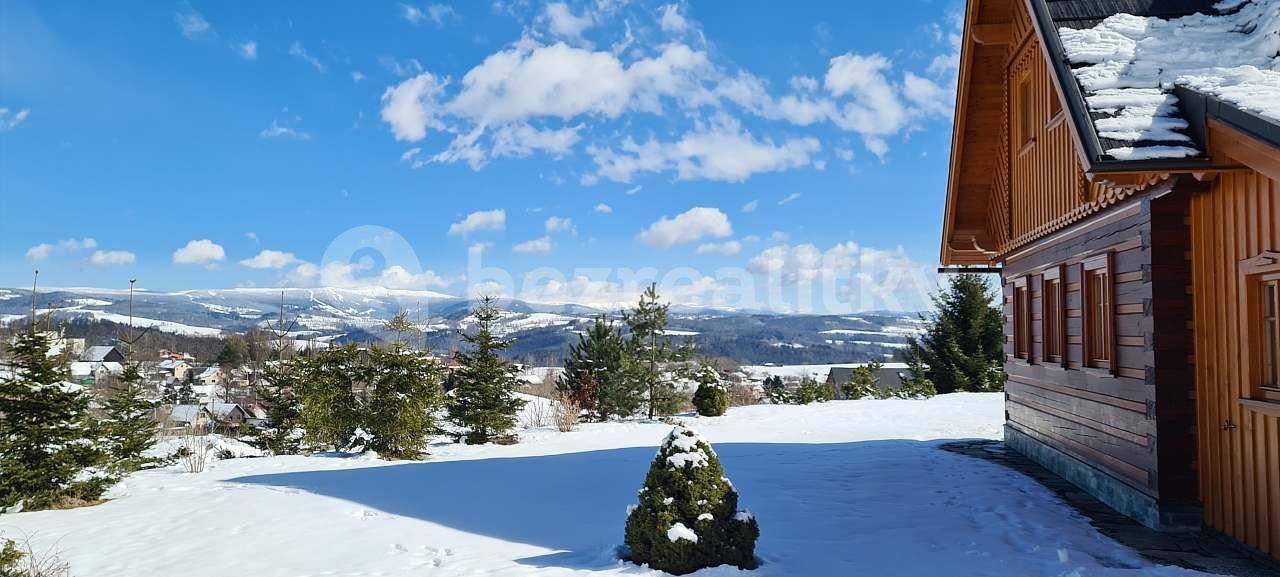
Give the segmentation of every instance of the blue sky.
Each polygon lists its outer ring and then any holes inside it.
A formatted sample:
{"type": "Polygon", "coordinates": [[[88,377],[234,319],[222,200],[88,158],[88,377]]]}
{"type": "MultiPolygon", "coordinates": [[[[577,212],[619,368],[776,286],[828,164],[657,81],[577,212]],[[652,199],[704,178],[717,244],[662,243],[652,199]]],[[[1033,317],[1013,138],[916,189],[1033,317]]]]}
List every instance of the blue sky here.
{"type": "Polygon", "coordinates": [[[130,277],[153,290],[255,286],[375,285],[458,294],[500,293],[539,301],[602,304],[630,300],[638,286],[656,279],[675,302],[823,312],[922,307],[936,259],[950,136],[960,3],[912,0],[893,3],[657,2],[594,0],[590,2],[350,3],[250,2],[46,3],[0,0],[0,286],[25,286],[37,267],[46,286],[124,287],[130,277]]]}

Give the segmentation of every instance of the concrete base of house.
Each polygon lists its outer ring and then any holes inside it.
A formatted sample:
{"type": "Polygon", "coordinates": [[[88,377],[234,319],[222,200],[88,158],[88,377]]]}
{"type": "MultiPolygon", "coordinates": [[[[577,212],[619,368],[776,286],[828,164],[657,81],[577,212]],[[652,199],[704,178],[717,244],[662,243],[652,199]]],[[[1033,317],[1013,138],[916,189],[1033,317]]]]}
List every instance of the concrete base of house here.
{"type": "Polygon", "coordinates": [[[1157,499],[1138,490],[1076,458],[1039,441],[1006,424],[1005,429],[1005,445],[1032,460],[1083,490],[1116,511],[1137,521],[1148,528],[1161,531],[1179,531],[1200,530],[1203,525],[1202,509],[1198,506],[1160,504],[1157,499]]]}

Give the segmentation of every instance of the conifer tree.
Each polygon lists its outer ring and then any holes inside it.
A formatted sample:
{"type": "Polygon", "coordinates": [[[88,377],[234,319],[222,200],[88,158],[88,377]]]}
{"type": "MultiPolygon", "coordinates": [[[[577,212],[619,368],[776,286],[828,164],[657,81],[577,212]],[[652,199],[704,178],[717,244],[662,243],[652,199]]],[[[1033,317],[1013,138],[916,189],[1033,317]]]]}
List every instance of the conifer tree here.
{"type": "Polygon", "coordinates": [[[104,406],[105,417],[101,423],[104,447],[111,457],[111,471],[119,476],[158,464],[160,459],[145,456],[146,451],[155,444],[156,422],[154,417],[155,403],[145,397],[141,374],[136,363],[128,362],[104,406]]]}
{"type": "Polygon", "coordinates": [[[625,533],[625,542],[633,562],[678,575],[686,574],[705,568],[728,564],[743,569],[755,569],[754,549],[759,533],[758,525],[749,512],[738,510],[738,496],[711,446],[693,431],[678,426],[668,435],[651,465],[639,495],[639,504],[628,509],[625,533]]]}
{"type": "Polygon", "coordinates": [[[718,368],[709,361],[704,361],[694,372],[692,379],[697,383],[698,387],[693,396],[692,401],[699,415],[706,416],[721,416],[727,411],[729,404],[729,398],[728,389],[722,380],[718,368]]]}
{"type": "Polygon", "coordinates": [[[927,376],[940,392],[1000,390],[1003,386],[1002,360],[1004,339],[1002,312],[994,306],[996,293],[981,275],[965,273],[952,276],[947,290],[933,296],[936,316],[928,331],[917,341],[913,340],[911,349],[914,359],[928,367],[927,376]]]}
{"type": "Polygon", "coordinates": [[[390,350],[370,349],[371,378],[360,426],[368,436],[367,447],[382,456],[395,459],[421,459],[429,436],[437,432],[435,414],[444,401],[438,365],[408,350],[400,343],[390,350]]]}
{"type": "Polygon", "coordinates": [[[468,350],[455,351],[453,359],[462,366],[454,372],[456,386],[453,391],[454,396],[448,411],[451,420],[467,431],[465,436],[467,444],[478,444],[506,440],[516,423],[516,415],[525,403],[515,395],[520,383],[515,365],[499,354],[513,343],[499,337],[493,332],[493,324],[500,316],[493,297],[485,297],[473,312],[478,327],[471,333],[461,333],[461,337],[468,346],[468,350]]]}
{"type": "Polygon", "coordinates": [[[310,356],[294,359],[287,380],[298,396],[299,406],[298,422],[305,432],[303,441],[310,449],[327,450],[341,450],[350,446],[359,427],[363,406],[355,391],[357,384],[362,386],[370,381],[369,368],[361,359],[363,353],[354,343],[343,346],[334,346],[320,351],[310,356]]]}
{"type": "Polygon", "coordinates": [[[869,396],[879,398],[887,397],[879,388],[878,372],[883,368],[883,364],[877,360],[873,360],[867,363],[854,367],[851,372],[849,381],[841,385],[841,391],[845,398],[852,400],[861,399],[869,396]]]}
{"type": "Polygon", "coordinates": [[[285,455],[296,454],[300,451],[302,438],[298,431],[300,425],[301,407],[299,402],[295,368],[292,360],[285,360],[267,368],[254,391],[266,414],[265,427],[255,430],[251,444],[274,455],[285,455]]]}
{"type": "Polygon", "coordinates": [[[0,445],[0,507],[11,507],[21,502],[26,509],[39,509],[54,506],[67,499],[97,500],[110,484],[110,480],[98,468],[106,462],[106,456],[99,447],[96,426],[90,415],[90,397],[82,386],[66,382],[69,375],[67,359],[64,355],[50,356],[50,340],[45,334],[34,331],[34,324],[30,331],[17,335],[9,349],[13,374],[0,378],[0,445]]]}
{"type": "Polygon", "coordinates": [[[636,307],[630,311],[624,313],[624,320],[628,327],[630,335],[627,343],[626,372],[633,385],[647,392],[648,417],[652,419],[656,415],[670,416],[678,410],[680,398],[666,369],[666,365],[688,359],[692,352],[691,343],[681,347],[674,347],[665,335],[670,305],[660,303],[655,283],[650,285],[641,296],[636,307]]]}
{"type": "Polygon", "coordinates": [[[624,356],[626,352],[626,343],[622,336],[620,328],[605,315],[600,314],[586,333],[579,336],[578,343],[570,345],[568,357],[564,359],[564,371],[558,379],[557,388],[575,397],[584,409],[594,412],[598,420],[607,420],[610,416],[627,417],[635,413],[644,401],[644,390],[635,386],[635,381],[627,378],[624,372],[624,356]],[[593,391],[590,395],[583,396],[583,383],[591,383],[593,391]],[[589,374],[591,379],[584,379],[589,374]]]}

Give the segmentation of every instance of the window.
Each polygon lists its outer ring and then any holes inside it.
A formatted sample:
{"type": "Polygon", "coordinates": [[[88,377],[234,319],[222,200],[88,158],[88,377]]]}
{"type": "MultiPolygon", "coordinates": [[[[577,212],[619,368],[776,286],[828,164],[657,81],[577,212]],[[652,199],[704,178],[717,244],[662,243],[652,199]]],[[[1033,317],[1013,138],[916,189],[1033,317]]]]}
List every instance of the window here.
{"type": "Polygon", "coordinates": [[[1015,280],[1013,295],[1013,317],[1014,351],[1016,358],[1031,361],[1031,336],[1030,303],[1026,277],[1015,280]]]}
{"type": "Polygon", "coordinates": [[[1032,122],[1032,108],[1031,85],[1027,75],[1023,75],[1019,81],[1017,87],[1017,101],[1019,128],[1019,141],[1024,145],[1028,143],[1033,139],[1034,133],[1032,122]]]}
{"type": "Polygon", "coordinates": [[[1045,360],[1066,364],[1063,356],[1064,338],[1063,298],[1064,294],[1060,267],[1044,271],[1042,278],[1042,329],[1044,350],[1043,355],[1045,360]]]}
{"type": "Polygon", "coordinates": [[[1084,321],[1084,359],[1086,367],[1112,369],[1114,374],[1114,325],[1112,285],[1110,270],[1111,254],[1106,254],[1086,260],[1082,267],[1082,305],[1084,321]]]}
{"type": "Polygon", "coordinates": [[[1262,282],[1260,309],[1261,313],[1260,339],[1263,348],[1261,352],[1262,362],[1262,371],[1260,383],[1264,389],[1271,389],[1276,392],[1280,392],[1280,279],[1275,279],[1262,282]]]}

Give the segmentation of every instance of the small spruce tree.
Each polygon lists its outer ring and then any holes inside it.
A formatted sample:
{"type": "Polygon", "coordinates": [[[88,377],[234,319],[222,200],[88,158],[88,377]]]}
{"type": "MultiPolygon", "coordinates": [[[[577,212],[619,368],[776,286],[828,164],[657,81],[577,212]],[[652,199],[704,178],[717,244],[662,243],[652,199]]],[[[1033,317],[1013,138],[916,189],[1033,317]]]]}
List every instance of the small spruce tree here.
{"type": "Polygon", "coordinates": [[[372,376],[361,427],[368,436],[366,447],[377,452],[380,456],[396,459],[419,459],[423,457],[428,437],[438,431],[434,417],[444,401],[438,366],[398,344],[391,350],[374,349],[369,351],[372,376]]]}
{"type": "Polygon", "coordinates": [[[873,360],[867,363],[854,367],[851,372],[849,381],[841,385],[841,391],[846,399],[855,400],[867,397],[884,398],[888,396],[879,389],[878,373],[884,366],[877,360],[873,360]]]}
{"type": "Polygon", "coordinates": [[[994,306],[997,294],[982,275],[965,273],[952,276],[949,287],[932,298],[936,309],[935,318],[928,330],[918,341],[912,339],[911,354],[927,368],[928,379],[943,393],[962,391],[980,392],[1003,389],[1004,377],[1002,367],[1004,337],[1002,312],[994,306]]]}
{"type": "Polygon", "coordinates": [[[666,438],[651,466],[639,495],[639,504],[628,509],[625,538],[631,561],[680,576],[704,568],[728,564],[743,569],[755,568],[754,547],[759,534],[758,525],[750,513],[738,510],[738,496],[711,446],[693,431],[677,426],[666,438]]]}
{"type": "Polygon", "coordinates": [[[492,297],[485,297],[472,313],[478,325],[474,332],[460,334],[470,350],[455,351],[454,360],[462,366],[454,372],[455,381],[454,396],[448,411],[451,420],[466,430],[465,439],[468,444],[482,444],[492,441],[507,441],[516,423],[516,415],[526,402],[515,395],[520,383],[515,365],[501,356],[500,352],[512,346],[512,341],[500,338],[494,333],[493,326],[500,314],[492,297]]]}
{"type": "Polygon", "coordinates": [[[355,387],[369,382],[368,365],[362,361],[363,352],[353,344],[327,348],[307,357],[295,359],[291,374],[300,407],[298,423],[305,432],[303,442],[310,450],[341,450],[349,447],[360,424],[360,415],[363,410],[361,400],[355,393],[355,387]]]}
{"type": "Polygon", "coordinates": [[[716,366],[708,362],[702,362],[691,377],[697,384],[697,388],[693,396],[692,401],[699,415],[706,416],[720,416],[725,414],[729,405],[729,395],[727,386],[723,382],[716,366]]]}
{"type": "Polygon", "coordinates": [[[156,422],[154,417],[155,403],[144,396],[142,377],[136,363],[129,362],[125,366],[122,374],[103,406],[104,417],[100,424],[105,448],[111,459],[110,469],[113,474],[120,476],[159,464],[161,459],[145,456],[146,451],[155,444],[156,422]]]}
{"type": "Polygon", "coordinates": [[[301,450],[302,436],[299,432],[301,411],[298,393],[297,375],[293,360],[283,360],[267,368],[255,388],[255,393],[266,414],[265,426],[254,431],[250,444],[274,455],[287,455],[296,454],[301,450]]]}
{"type": "Polygon", "coordinates": [[[624,356],[627,350],[620,328],[604,314],[596,317],[590,329],[585,334],[579,335],[578,342],[569,346],[568,356],[563,360],[564,370],[557,382],[557,387],[577,400],[583,409],[593,413],[597,420],[603,421],[613,416],[624,418],[632,415],[643,405],[645,391],[635,380],[627,378],[624,368],[624,356]],[[593,391],[584,395],[583,386],[589,382],[593,385],[593,391]],[[588,374],[592,377],[588,380],[584,376],[588,374]]]}
{"type": "Polygon", "coordinates": [[[97,424],[90,415],[91,398],[82,386],[66,382],[69,375],[67,359],[64,355],[50,355],[50,341],[46,335],[32,330],[16,336],[9,350],[13,373],[0,379],[0,439],[0,508],[11,507],[20,503],[28,510],[51,507],[70,499],[97,500],[110,485],[112,480],[101,469],[107,457],[100,447],[97,424]]]}
{"type": "Polygon", "coordinates": [[[815,402],[823,402],[832,400],[834,396],[834,391],[832,387],[809,376],[805,376],[801,380],[795,391],[791,395],[791,401],[797,404],[809,404],[815,402]]]}

